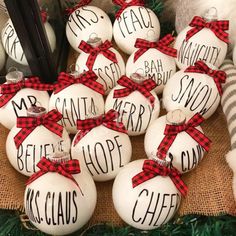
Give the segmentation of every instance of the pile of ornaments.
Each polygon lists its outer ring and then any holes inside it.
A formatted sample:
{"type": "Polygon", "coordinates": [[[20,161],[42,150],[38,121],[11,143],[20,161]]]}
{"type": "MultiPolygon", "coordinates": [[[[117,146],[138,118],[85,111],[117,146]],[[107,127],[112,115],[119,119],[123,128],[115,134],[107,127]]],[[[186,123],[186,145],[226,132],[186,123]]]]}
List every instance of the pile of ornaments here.
{"type": "Polygon", "coordinates": [[[169,221],[177,211],[181,201],[181,196],[186,196],[187,188],[180,176],[194,169],[199,163],[209,149],[211,141],[203,134],[200,124],[214,113],[219,104],[222,91],[221,85],[225,80],[225,73],[216,69],[226,57],[228,38],[226,31],[228,27],[228,21],[217,21],[209,12],[204,18],[195,17],[188,27],[175,39],[170,34],[159,40],[160,28],[158,19],[152,11],[146,8],[143,1],[131,1],[113,0],[120,6],[113,27],[107,15],[99,8],[86,5],[91,1],[82,1],[72,9],[68,9],[69,17],[66,28],[67,37],[72,47],[81,53],[76,62],[77,70],[70,73],[60,73],[57,81],[54,85],[42,84],[38,78],[25,78],[19,70],[6,75],[7,83],[1,86],[0,107],[0,122],[11,130],[8,136],[6,146],[7,155],[12,166],[22,174],[29,176],[25,193],[25,210],[31,222],[42,231],[49,234],[62,235],[71,233],[82,227],[91,217],[95,208],[97,195],[94,181],[107,181],[115,178],[112,191],[114,205],[118,214],[127,224],[140,229],[148,230],[157,228],[169,221]],[[144,143],[147,159],[138,160],[130,163],[132,152],[130,137],[145,134],[144,143]],[[122,50],[130,55],[126,67],[120,53],[111,45],[112,32],[117,45],[122,50]],[[159,96],[163,92],[163,103],[168,113],[158,118],[160,111],[159,96]],[[176,63],[180,70],[176,73],[176,63]],[[50,98],[47,91],[52,91],[50,98]],[[175,41],[174,48],[170,45],[175,41]],[[69,138],[74,135],[72,142],[69,138]]]}

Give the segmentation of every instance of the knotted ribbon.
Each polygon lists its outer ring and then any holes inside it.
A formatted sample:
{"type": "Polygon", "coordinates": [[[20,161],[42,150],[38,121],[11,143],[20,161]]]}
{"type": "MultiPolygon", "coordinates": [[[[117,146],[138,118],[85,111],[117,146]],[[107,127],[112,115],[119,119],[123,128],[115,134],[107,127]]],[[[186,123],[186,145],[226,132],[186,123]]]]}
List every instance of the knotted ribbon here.
{"type": "Polygon", "coordinates": [[[65,9],[65,11],[66,15],[70,15],[76,10],[81,7],[88,5],[92,0],[81,0],[79,3],[74,6],[75,7],[65,9]]]}
{"type": "Polygon", "coordinates": [[[82,40],[79,46],[79,49],[88,54],[89,54],[89,56],[87,60],[86,65],[90,71],[91,70],[92,70],[96,59],[99,54],[101,54],[109,60],[115,63],[117,63],[118,62],[116,56],[116,54],[110,50],[108,49],[112,47],[112,43],[111,42],[107,40],[103,43],[97,47],[94,48],[89,44],[82,40]]]}
{"type": "Polygon", "coordinates": [[[165,176],[163,177],[169,176],[179,191],[183,196],[186,196],[188,188],[187,187],[181,179],[180,176],[180,174],[177,169],[173,168],[166,167],[159,164],[153,160],[145,160],[142,168],[143,171],[139,173],[132,178],[132,182],[133,188],[157,176],[165,176]]]}
{"type": "Polygon", "coordinates": [[[127,7],[134,6],[143,6],[145,5],[144,0],[132,0],[129,2],[124,1],[126,0],[113,0],[113,3],[120,6],[121,8],[117,11],[115,16],[117,17],[115,18],[119,18],[122,13],[127,7]]]}
{"type": "Polygon", "coordinates": [[[78,119],[77,122],[77,128],[79,131],[79,132],[76,136],[75,140],[74,141],[74,146],[89,132],[94,128],[98,126],[103,125],[108,128],[116,131],[121,132],[126,134],[128,132],[127,131],[123,123],[121,122],[115,121],[115,119],[119,117],[119,113],[116,111],[112,109],[111,109],[104,115],[98,116],[100,117],[91,118],[83,120],[78,119]]]}
{"type": "Polygon", "coordinates": [[[99,83],[96,81],[98,77],[97,76],[93,71],[88,71],[76,77],[72,75],[62,72],[59,74],[57,83],[54,86],[54,94],[55,94],[70,86],[70,85],[77,84],[82,84],[99,93],[103,95],[104,95],[104,92],[103,85],[99,83]]]}
{"type": "Polygon", "coordinates": [[[21,128],[21,130],[15,135],[14,140],[15,144],[18,150],[19,147],[28,136],[31,133],[39,126],[42,125],[49,130],[59,136],[62,137],[63,130],[63,126],[57,123],[59,121],[62,119],[62,114],[60,113],[55,109],[54,109],[49,112],[39,117],[18,117],[17,120],[17,128],[21,128]]]}
{"type": "Polygon", "coordinates": [[[229,21],[227,20],[216,21],[208,22],[206,21],[202,18],[198,16],[195,16],[189,25],[189,26],[194,27],[188,31],[186,37],[186,41],[190,39],[193,36],[204,28],[207,28],[211,30],[218,38],[226,43],[229,43],[229,36],[227,32],[224,31],[229,29],[229,21]]]}
{"type": "Polygon", "coordinates": [[[220,70],[214,70],[210,68],[202,61],[198,61],[196,62],[195,62],[194,66],[191,66],[186,69],[185,72],[189,72],[198,73],[206,74],[213,78],[218,90],[220,95],[222,95],[223,94],[222,83],[225,83],[226,79],[226,73],[224,71],[220,70]]]}
{"type": "Polygon", "coordinates": [[[46,23],[48,15],[46,11],[43,10],[39,13],[41,13],[41,18],[43,23],[46,23]]]}
{"type": "Polygon", "coordinates": [[[195,128],[198,126],[204,121],[204,118],[198,113],[196,113],[187,123],[179,125],[171,125],[167,124],[165,128],[164,133],[165,136],[157,149],[157,155],[161,158],[159,159],[164,159],[169,149],[173,143],[178,134],[182,132],[186,132],[189,135],[201,146],[207,151],[209,151],[210,146],[211,142],[209,138],[205,136],[202,132],[195,128]]]}
{"type": "Polygon", "coordinates": [[[134,62],[148,50],[148,49],[153,48],[158,50],[165,54],[170,56],[173,57],[177,57],[177,50],[168,46],[175,40],[174,37],[170,34],[167,35],[157,42],[152,42],[142,39],[139,38],[137,39],[135,44],[135,48],[139,48],[140,49],[136,51],[134,55],[134,62]]]}
{"type": "Polygon", "coordinates": [[[29,179],[26,184],[28,185],[30,184],[43,175],[49,172],[55,172],[71,180],[79,187],[79,185],[75,179],[74,180],[73,174],[77,174],[81,172],[79,162],[78,160],[70,160],[65,162],[49,161],[51,160],[44,158],[46,157],[42,157],[40,161],[38,162],[37,166],[40,170],[32,175],[29,179]]]}
{"type": "Polygon", "coordinates": [[[2,94],[0,97],[0,107],[2,107],[6,104],[15,96],[17,92],[24,88],[29,88],[42,91],[46,91],[53,90],[53,85],[41,83],[39,78],[37,77],[30,77],[32,78],[24,79],[16,83],[4,84],[0,85],[0,93],[2,94]]]}
{"type": "Polygon", "coordinates": [[[122,76],[117,82],[117,83],[126,88],[116,89],[114,92],[113,98],[118,98],[125,97],[131,94],[132,92],[137,91],[139,92],[149,100],[152,106],[153,107],[154,107],[155,97],[151,94],[150,90],[151,91],[158,85],[152,79],[148,79],[139,84],[133,81],[129,78],[126,76],[122,76]]]}

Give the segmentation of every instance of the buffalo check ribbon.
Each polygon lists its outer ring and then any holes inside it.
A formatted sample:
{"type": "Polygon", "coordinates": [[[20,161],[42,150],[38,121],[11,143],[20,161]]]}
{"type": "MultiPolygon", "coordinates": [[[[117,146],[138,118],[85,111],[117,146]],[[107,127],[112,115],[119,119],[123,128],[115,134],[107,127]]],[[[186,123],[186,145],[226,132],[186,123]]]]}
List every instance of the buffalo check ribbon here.
{"type": "Polygon", "coordinates": [[[43,10],[40,12],[42,21],[44,24],[47,20],[48,15],[46,11],[43,10]]]}
{"type": "Polygon", "coordinates": [[[135,46],[135,48],[138,48],[134,55],[134,62],[148,50],[148,49],[153,48],[158,50],[165,54],[170,56],[173,57],[177,57],[177,50],[168,46],[176,39],[170,34],[167,35],[157,42],[152,42],[142,39],[138,38],[136,41],[135,46]]]}
{"type": "Polygon", "coordinates": [[[55,94],[70,86],[70,85],[77,84],[82,84],[99,93],[103,95],[105,94],[104,92],[103,85],[99,83],[96,81],[98,77],[97,76],[93,71],[88,71],[76,77],[72,75],[62,72],[59,74],[57,83],[54,86],[54,94],[55,94]]]}
{"type": "Polygon", "coordinates": [[[143,6],[145,5],[144,0],[132,0],[129,2],[124,1],[126,0],[113,0],[113,3],[120,6],[120,9],[116,12],[115,17],[118,18],[119,18],[122,13],[127,7],[134,6],[143,6]]]}
{"type": "Polygon", "coordinates": [[[79,46],[79,49],[88,54],[89,54],[86,64],[89,70],[92,70],[95,62],[98,55],[101,54],[109,60],[115,63],[117,63],[118,62],[116,56],[116,54],[110,50],[108,49],[112,47],[112,43],[111,42],[107,40],[103,43],[97,47],[94,48],[89,44],[82,40],[79,46]]]}
{"type": "Polygon", "coordinates": [[[127,131],[123,123],[122,122],[114,121],[119,117],[119,113],[116,111],[112,109],[111,109],[104,115],[98,116],[100,117],[91,118],[83,120],[78,119],[77,122],[77,128],[79,131],[74,141],[74,146],[89,132],[94,128],[98,126],[103,125],[108,128],[113,130],[127,134],[127,131]]]}
{"type": "Polygon", "coordinates": [[[206,74],[211,77],[213,78],[218,90],[220,95],[222,95],[223,94],[222,83],[225,83],[227,77],[225,72],[221,70],[214,70],[210,68],[202,61],[198,61],[196,62],[195,62],[194,66],[191,66],[186,69],[185,72],[189,72],[198,73],[206,74]]]}
{"type": "Polygon", "coordinates": [[[41,83],[39,78],[37,77],[30,77],[32,78],[24,79],[16,83],[4,84],[0,85],[0,93],[2,94],[0,97],[0,107],[2,107],[5,105],[15,96],[17,92],[24,88],[29,88],[42,91],[46,91],[53,90],[53,85],[41,83]]]}
{"type": "Polygon", "coordinates": [[[70,15],[76,10],[81,7],[88,5],[92,0],[81,0],[79,3],[74,6],[75,7],[65,9],[65,11],[66,15],[70,15]]]}
{"type": "Polygon", "coordinates": [[[162,159],[164,159],[169,149],[173,143],[178,134],[182,132],[186,132],[189,135],[200,145],[208,152],[210,147],[211,141],[208,137],[205,136],[202,132],[195,128],[198,126],[204,121],[204,118],[198,113],[196,113],[187,123],[179,125],[172,125],[166,124],[165,131],[164,129],[164,134],[165,136],[157,149],[157,155],[162,159]]]}
{"type": "Polygon", "coordinates": [[[39,117],[18,117],[17,120],[17,125],[16,123],[17,128],[21,128],[21,130],[15,135],[14,140],[15,144],[18,150],[19,147],[28,136],[28,135],[35,130],[38,126],[42,125],[49,130],[59,136],[62,137],[63,130],[63,126],[57,123],[59,121],[62,119],[62,114],[60,113],[55,109],[54,109],[49,112],[39,117]]]}
{"type": "Polygon", "coordinates": [[[181,176],[177,169],[164,166],[157,163],[156,161],[152,160],[145,160],[142,168],[143,171],[139,173],[132,178],[132,182],[133,188],[157,176],[161,176],[165,177],[169,176],[179,191],[183,196],[186,196],[188,189],[187,187],[182,180],[180,176],[181,176]]]}
{"type": "Polygon", "coordinates": [[[126,88],[118,89],[114,90],[114,94],[113,96],[114,98],[118,98],[125,97],[131,94],[132,92],[137,91],[139,92],[149,100],[152,106],[153,107],[154,107],[155,97],[151,94],[150,90],[151,91],[158,85],[152,79],[148,79],[139,84],[133,81],[129,78],[126,76],[122,76],[117,82],[117,83],[126,88]]]}
{"type": "Polygon", "coordinates": [[[28,180],[26,184],[28,185],[30,184],[43,175],[49,172],[55,172],[71,180],[79,187],[79,185],[75,179],[74,180],[73,174],[77,174],[81,172],[79,162],[78,160],[71,160],[64,162],[50,161],[52,160],[47,159],[44,157],[43,156],[39,162],[38,162],[37,166],[40,170],[32,175],[28,180]]]}
{"type": "Polygon", "coordinates": [[[196,15],[190,23],[189,26],[194,27],[188,31],[186,35],[186,41],[187,41],[193,36],[204,28],[207,28],[211,30],[218,38],[226,43],[229,43],[229,36],[227,32],[224,32],[229,29],[229,21],[227,20],[216,21],[208,22],[206,21],[202,18],[196,15]]]}

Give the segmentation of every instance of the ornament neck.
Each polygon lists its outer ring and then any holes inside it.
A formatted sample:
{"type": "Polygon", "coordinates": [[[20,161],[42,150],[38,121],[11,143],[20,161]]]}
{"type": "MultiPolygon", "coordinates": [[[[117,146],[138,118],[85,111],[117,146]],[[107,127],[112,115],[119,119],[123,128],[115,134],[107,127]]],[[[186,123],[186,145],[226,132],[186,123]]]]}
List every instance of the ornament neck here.
{"type": "Polygon", "coordinates": [[[40,117],[44,115],[45,113],[46,115],[46,109],[43,107],[31,106],[27,111],[27,116],[30,117],[40,117]]]}
{"type": "Polygon", "coordinates": [[[17,83],[23,80],[24,78],[24,76],[22,72],[20,71],[11,71],[13,72],[9,72],[6,76],[7,85],[8,84],[10,84],[17,83]]]}
{"type": "Polygon", "coordinates": [[[132,74],[131,73],[130,79],[136,83],[138,84],[142,84],[147,78],[144,76],[136,72],[132,74]]]}
{"type": "Polygon", "coordinates": [[[213,8],[208,9],[205,13],[203,17],[203,19],[207,22],[211,22],[219,20],[218,19],[217,10],[215,7],[211,7],[213,8]]]}
{"type": "Polygon", "coordinates": [[[48,157],[48,161],[49,160],[54,163],[64,163],[69,161],[70,160],[71,160],[70,154],[67,152],[56,152],[52,154],[48,157]]]}
{"type": "Polygon", "coordinates": [[[173,125],[177,125],[176,126],[185,124],[186,120],[186,117],[183,111],[179,109],[178,109],[171,111],[167,113],[166,118],[167,125],[168,124],[173,125]]]}
{"type": "Polygon", "coordinates": [[[98,37],[94,37],[96,38],[91,38],[86,42],[94,48],[96,48],[102,45],[102,39],[98,37]]]}

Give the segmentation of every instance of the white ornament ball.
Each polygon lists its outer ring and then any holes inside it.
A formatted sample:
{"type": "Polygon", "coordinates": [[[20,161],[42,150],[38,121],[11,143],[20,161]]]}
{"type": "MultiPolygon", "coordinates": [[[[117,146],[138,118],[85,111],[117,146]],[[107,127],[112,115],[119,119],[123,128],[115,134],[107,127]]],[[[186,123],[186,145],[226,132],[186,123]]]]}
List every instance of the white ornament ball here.
{"type": "MultiPolygon", "coordinates": [[[[101,83],[103,86],[105,91],[105,95],[109,93],[111,89],[117,85],[117,81],[121,76],[125,74],[125,64],[123,59],[119,52],[116,49],[112,48],[108,49],[114,53],[115,53],[118,63],[115,63],[107,58],[101,54],[98,55],[96,59],[92,69],[96,74],[98,77],[97,82],[101,83]]],[[[89,70],[86,64],[89,54],[82,52],[78,57],[76,62],[76,66],[78,67],[81,72],[89,70]]]]}
{"type": "Polygon", "coordinates": [[[72,13],[69,18],[66,25],[66,32],[67,38],[70,44],[76,51],[81,52],[78,48],[80,44],[81,40],[87,41],[92,35],[96,36],[102,39],[102,41],[108,40],[111,41],[112,37],[112,24],[108,16],[104,11],[97,7],[93,6],[85,6],[79,8],[72,13]]]}
{"type": "Polygon", "coordinates": [[[2,44],[0,40],[0,72],[2,70],[5,64],[6,58],[5,52],[2,44]]]}
{"type": "Polygon", "coordinates": [[[132,186],[132,178],[137,174],[142,171],[142,168],[144,160],[142,159],[130,163],[122,169],[115,179],[113,186],[112,192],[113,202],[116,210],[119,215],[125,222],[133,227],[143,230],[151,230],[159,227],[163,224],[168,222],[173,216],[176,212],[179,206],[181,200],[181,196],[178,190],[170,178],[168,177],[157,176],[141,184],[134,188],[132,186]]]}
{"type": "Polygon", "coordinates": [[[235,45],[233,52],[233,60],[235,66],[236,64],[236,47],[235,45]]]}
{"type": "Polygon", "coordinates": [[[24,198],[24,204],[26,213],[28,216],[31,223],[43,232],[52,235],[66,235],[74,232],[78,230],[88,222],[92,215],[96,206],[97,196],[96,187],[93,180],[89,174],[85,172],[73,175],[74,179],[79,184],[79,188],[73,181],[57,173],[50,173],[45,174],[31,183],[26,188],[24,198]]]}
{"type": "Polygon", "coordinates": [[[105,181],[113,179],[126,164],[130,161],[132,153],[132,149],[131,142],[128,135],[108,128],[102,125],[94,128],[88,133],[74,146],[74,141],[79,133],[75,137],[72,143],[71,154],[73,159],[78,159],[82,168],[89,172],[95,181],[105,181]]]}
{"type": "MultiPolygon", "coordinates": [[[[0,109],[0,123],[5,127],[10,130],[16,124],[17,118],[18,117],[27,115],[27,109],[33,105],[37,105],[40,104],[40,106],[45,107],[47,111],[48,109],[49,101],[49,97],[48,92],[44,91],[40,91],[29,88],[24,88],[19,91],[16,94],[9,102],[2,107],[0,109]]],[[[0,97],[4,95],[0,94],[0,97]]]]}
{"type": "Polygon", "coordinates": [[[57,151],[62,152],[62,151],[69,152],[71,142],[68,134],[64,128],[62,137],[59,136],[52,132],[42,125],[40,125],[31,133],[28,136],[17,149],[14,140],[15,136],[21,129],[14,126],[9,133],[6,142],[6,150],[7,156],[12,166],[19,172],[24,175],[29,176],[33,174],[38,171],[37,164],[43,156],[46,157],[50,156],[53,153],[57,151]]]}
{"type": "Polygon", "coordinates": [[[202,60],[217,67],[219,67],[223,62],[225,58],[227,53],[228,45],[217,37],[210,29],[204,28],[194,35],[187,41],[185,40],[187,32],[193,27],[188,26],[182,31],[180,33],[177,37],[174,46],[177,50],[177,54],[176,63],[179,69],[185,69],[191,65],[194,65],[195,61],[202,60]]]}
{"type": "Polygon", "coordinates": [[[125,53],[130,54],[136,50],[134,46],[137,38],[145,39],[147,37],[149,30],[153,31],[153,37],[158,39],[160,35],[160,25],[159,21],[157,17],[153,11],[147,8],[140,6],[131,6],[127,7],[115,21],[113,27],[113,31],[114,39],[119,48],[125,53]]]}
{"type": "Polygon", "coordinates": [[[123,86],[117,85],[109,94],[106,100],[105,107],[106,113],[111,109],[118,111],[120,115],[119,116],[118,121],[121,121],[125,126],[130,136],[135,136],[139,135],[144,134],[151,123],[159,116],[160,110],[160,103],[158,98],[154,91],[151,92],[155,99],[154,106],[152,106],[148,98],[147,98],[139,92],[135,91],[130,94],[126,97],[114,98],[114,91],[124,88],[123,86]]]}
{"type": "Polygon", "coordinates": [[[165,85],[170,77],[176,72],[176,67],[175,60],[174,58],[163,53],[156,49],[150,48],[136,61],[134,63],[134,57],[136,50],[132,53],[127,62],[126,67],[126,75],[129,76],[134,73],[140,70],[147,78],[152,79],[156,82],[157,86],[154,91],[158,94],[162,93],[165,85]]]}
{"type": "MultiPolygon", "coordinates": [[[[26,60],[25,54],[22,47],[14,27],[12,22],[11,19],[9,19],[2,30],[1,36],[3,45],[4,48],[9,57],[10,57],[15,61],[20,64],[24,65],[28,65],[27,58],[26,60]]],[[[54,51],[56,47],[56,37],[54,31],[51,26],[47,21],[44,25],[45,26],[46,34],[48,38],[50,46],[52,51],[54,51]]]]}
{"type": "Polygon", "coordinates": [[[163,104],[167,111],[171,111],[177,109],[181,109],[185,113],[187,117],[191,117],[197,113],[199,113],[206,119],[210,117],[216,110],[220,102],[220,95],[216,85],[213,78],[205,74],[185,72],[182,69],[169,79],[164,89],[163,94],[163,104]]]}
{"type": "MultiPolygon", "coordinates": [[[[190,136],[190,135],[183,131],[177,135],[174,141],[168,151],[166,156],[166,160],[171,162],[171,165],[177,169],[181,173],[185,173],[195,168],[203,158],[205,153],[205,149],[201,147],[202,146],[190,136]]],[[[144,145],[147,156],[151,158],[152,155],[157,153],[158,148],[162,141],[165,136],[164,131],[167,123],[166,120],[166,116],[162,116],[155,121],[153,123],[147,130],[144,141],[144,145]]],[[[200,126],[196,127],[202,134],[203,132],[200,126]]]]}
{"type": "Polygon", "coordinates": [[[55,109],[59,111],[63,116],[61,123],[66,129],[69,133],[76,134],[77,130],[76,123],[78,119],[86,119],[87,116],[95,117],[100,115],[104,113],[104,100],[102,95],[95,91],[82,84],[73,84],[68,87],[57,93],[53,93],[50,98],[49,105],[50,110],[55,109]]]}

